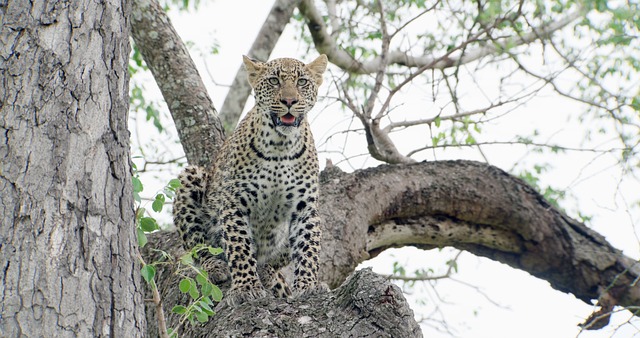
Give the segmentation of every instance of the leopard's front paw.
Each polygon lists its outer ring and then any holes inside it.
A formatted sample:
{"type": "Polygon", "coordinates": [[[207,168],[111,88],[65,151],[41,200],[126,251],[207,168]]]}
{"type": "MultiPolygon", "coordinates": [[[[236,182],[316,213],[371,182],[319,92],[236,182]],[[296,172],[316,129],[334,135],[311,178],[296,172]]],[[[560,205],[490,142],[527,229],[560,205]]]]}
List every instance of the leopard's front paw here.
{"type": "Polygon", "coordinates": [[[260,286],[261,287],[238,287],[229,289],[223,296],[223,298],[216,308],[217,312],[221,310],[228,307],[234,307],[246,302],[261,298],[269,297],[273,297],[264,287],[260,286]]]}
{"type": "Polygon", "coordinates": [[[294,287],[293,293],[293,297],[297,298],[303,296],[307,296],[330,292],[330,290],[327,284],[325,283],[316,283],[318,284],[301,287],[294,287]]]}

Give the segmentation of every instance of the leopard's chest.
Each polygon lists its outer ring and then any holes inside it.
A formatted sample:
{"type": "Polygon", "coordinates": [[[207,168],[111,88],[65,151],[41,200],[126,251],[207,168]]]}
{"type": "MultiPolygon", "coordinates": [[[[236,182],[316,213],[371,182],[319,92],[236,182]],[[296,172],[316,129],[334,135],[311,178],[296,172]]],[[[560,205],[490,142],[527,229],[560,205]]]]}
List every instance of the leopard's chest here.
{"type": "Polygon", "coordinates": [[[252,168],[247,187],[249,223],[256,245],[259,261],[271,261],[283,255],[287,250],[289,239],[289,228],[293,217],[296,200],[299,196],[298,187],[303,182],[299,172],[301,163],[293,161],[263,161],[252,168]]]}
{"type": "Polygon", "coordinates": [[[250,210],[252,224],[255,228],[260,229],[268,230],[288,217],[294,201],[293,201],[295,194],[296,185],[300,183],[301,178],[298,172],[299,163],[290,163],[270,161],[261,163],[255,167],[253,174],[249,181],[253,184],[249,184],[250,195],[253,197],[252,210],[250,210]]]}

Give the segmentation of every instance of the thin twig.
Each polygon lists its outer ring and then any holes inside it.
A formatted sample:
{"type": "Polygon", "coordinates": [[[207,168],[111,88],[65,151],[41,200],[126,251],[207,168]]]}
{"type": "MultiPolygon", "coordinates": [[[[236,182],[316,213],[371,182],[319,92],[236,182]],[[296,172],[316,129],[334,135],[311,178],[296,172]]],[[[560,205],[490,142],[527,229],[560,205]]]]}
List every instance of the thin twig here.
{"type": "MultiPolygon", "coordinates": [[[[150,288],[153,296],[152,301],[154,303],[155,307],[158,324],[159,333],[160,337],[165,338],[169,338],[166,324],[166,320],[163,309],[161,298],[156,284],[153,278],[149,283],[150,288]]],[[[139,250],[135,253],[137,254],[139,261],[144,265],[146,264],[139,250]]]]}

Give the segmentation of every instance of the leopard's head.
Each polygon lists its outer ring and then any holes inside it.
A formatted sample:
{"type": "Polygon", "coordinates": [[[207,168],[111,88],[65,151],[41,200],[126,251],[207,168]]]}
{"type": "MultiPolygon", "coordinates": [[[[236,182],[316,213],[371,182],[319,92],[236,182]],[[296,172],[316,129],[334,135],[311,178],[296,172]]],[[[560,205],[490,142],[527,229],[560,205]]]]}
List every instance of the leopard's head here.
{"type": "Polygon", "coordinates": [[[273,123],[273,127],[282,132],[290,129],[299,127],[306,115],[316,103],[318,89],[323,80],[322,76],[327,66],[328,61],[326,55],[321,55],[310,63],[306,64],[295,59],[287,58],[275,59],[265,63],[251,59],[245,56],[243,61],[248,74],[248,79],[255,92],[255,98],[257,109],[260,113],[268,114],[273,123]]]}

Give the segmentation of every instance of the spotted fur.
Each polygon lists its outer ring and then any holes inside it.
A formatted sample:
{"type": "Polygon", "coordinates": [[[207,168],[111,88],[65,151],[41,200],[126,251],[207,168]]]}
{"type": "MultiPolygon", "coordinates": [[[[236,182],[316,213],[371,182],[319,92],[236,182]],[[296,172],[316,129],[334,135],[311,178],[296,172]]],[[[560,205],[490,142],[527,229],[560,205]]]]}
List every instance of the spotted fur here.
{"type": "Polygon", "coordinates": [[[327,63],[327,57],[323,55],[306,65],[295,59],[283,58],[264,63],[243,57],[250,85],[254,88],[256,105],[247,115],[221,149],[212,170],[190,166],[179,176],[183,186],[177,190],[174,208],[174,221],[180,232],[187,249],[201,242],[223,247],[232,278],[231,287],[225,296],[225,302],[232,305],[271,294],[277,297],[288,297],[292,292],[278,271],[292,260],[294,267],[293,294],[299,294],[316,289],[318,285],[318,255],[320,248],[320,229],[317,209],[318,191],[318,161],[313,139],[306,116],[314,105],[327,63]]]}

